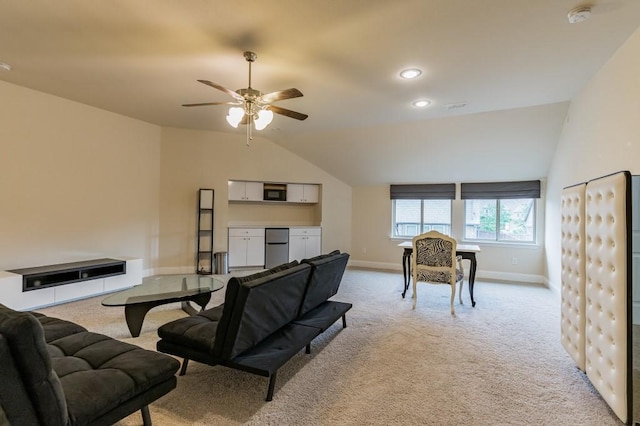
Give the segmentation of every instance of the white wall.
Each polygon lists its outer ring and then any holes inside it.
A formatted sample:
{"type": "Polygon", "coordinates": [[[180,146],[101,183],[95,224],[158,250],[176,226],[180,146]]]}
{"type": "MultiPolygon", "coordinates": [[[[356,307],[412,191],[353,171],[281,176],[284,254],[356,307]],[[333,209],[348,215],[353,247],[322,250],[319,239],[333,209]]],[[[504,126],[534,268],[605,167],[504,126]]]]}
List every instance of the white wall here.
{"type": "Polygon", "coordinates": [[[588,84],[573,101],[570,107],[558,146],[549,171],[547,185],[545,250],[546,268],[545,273],[551,287],[559,289],[561,279],[560,226],[560,199],[562,188],[621,170],[628,170],[633,174],[640,174],[640,29],[638,29],[588,84]]]}
{"type": "Polygon", "coordinates": [[[158,250],[156,237],[159,229],[160,127],[8,83],[0,82],[0,211],[0,270],[28,267],[102,257],[127,256],[145,259],[145,268],[154,268],[158,250]]]}
{"type": "MultiPolygon", "coordinates": [[[[244,136],[161,127],[0,81],[0,195],[0,270],[6,270],[94,258],[124,256],[144,259],[145,275],[163,270],[195,270],[196,201],[198,188],[216,189],[215,251],[225,251],[227,242],[227,180],[232,179],[265,180],[322,184],[323,200],[319,215],[314,210],[305,215],[323,227],[323,249],[350,251],[351,188],[304,160],[268,141],[256,137],[250,148],[245,145],[244,136]]],[[[267,209],[265,216],[281,214],[283,210],[267,209]]],[[[284,219],[276,217],[265,217],[265,223],[284,219]]]]}

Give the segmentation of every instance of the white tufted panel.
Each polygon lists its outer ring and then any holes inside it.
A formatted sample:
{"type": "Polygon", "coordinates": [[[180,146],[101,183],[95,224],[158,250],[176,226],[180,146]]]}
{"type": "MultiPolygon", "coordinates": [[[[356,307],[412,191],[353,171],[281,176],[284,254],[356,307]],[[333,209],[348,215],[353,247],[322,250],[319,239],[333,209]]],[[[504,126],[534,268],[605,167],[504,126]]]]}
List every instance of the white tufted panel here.
{"type": "Polygon", "coordinates": [[[586,189],[585,211],[586,257],[586,345],[585,358],[587,375],[594,386],[616,414],[623,422],[627,421],[627,263],[627,224],[626,214],[628,174],[619,173],[588,182],[586,189]]]}
{"type": "Polygon", "coordinates": [[[561,197],[561,337],[562,344],[581,370],[585,371],[585,266],[586,262],[585,253],[585,233],[584,224],[586,183],[563,189],[561,197]]]}

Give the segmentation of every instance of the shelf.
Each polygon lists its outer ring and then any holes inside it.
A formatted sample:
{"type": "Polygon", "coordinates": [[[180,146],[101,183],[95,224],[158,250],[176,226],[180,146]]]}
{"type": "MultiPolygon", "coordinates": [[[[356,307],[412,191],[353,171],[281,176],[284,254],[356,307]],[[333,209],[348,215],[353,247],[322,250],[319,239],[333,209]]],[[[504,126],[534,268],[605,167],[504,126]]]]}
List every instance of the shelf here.
{"type": "Polygon", "coordinates": [[[42,266],[8,271],[17,274],[22,275],[23,285],[23,291],[27,291],[85,281],[118,275],[126,274],[126,261],[105,258],[86,261],[42,266]]]}
{"type": "Polygon", "coordinates": [[[214,202],[214,193],[213,189],[199,189],[198,194],[197,225],[197,234],[196,238],[197,242],[196,253],[196,272],[199,274],[213,274],[213,236],[214,216],[213,212],[214,202]]]}

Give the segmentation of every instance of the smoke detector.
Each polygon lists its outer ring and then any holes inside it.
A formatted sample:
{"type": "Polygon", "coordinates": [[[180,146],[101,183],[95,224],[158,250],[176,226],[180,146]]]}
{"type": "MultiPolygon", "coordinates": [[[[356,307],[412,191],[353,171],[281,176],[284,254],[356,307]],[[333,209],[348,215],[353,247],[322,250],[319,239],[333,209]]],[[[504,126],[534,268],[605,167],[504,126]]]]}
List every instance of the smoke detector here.
{"type": "Polygon", "coordinates": [[[568,19],[569,23],[573,24],[581,22],[586,20],[590,17],[591,13],[591,6],[581,6],[571,10],[568,14],[568,19]]]}

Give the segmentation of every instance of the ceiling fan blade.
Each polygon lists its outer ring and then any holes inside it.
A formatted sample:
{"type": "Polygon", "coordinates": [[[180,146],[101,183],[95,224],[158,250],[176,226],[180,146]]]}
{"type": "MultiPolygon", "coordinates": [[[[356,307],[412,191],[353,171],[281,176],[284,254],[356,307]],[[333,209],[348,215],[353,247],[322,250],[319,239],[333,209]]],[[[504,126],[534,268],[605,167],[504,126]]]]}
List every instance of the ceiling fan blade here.
{"type": "Polygon", "coordinates": [[[199,82],[226,93],[235,99],[239,101],[243,101],[244,99],[241,95],[216,83],[210,82],[212,81],[202,80],[196,80],[199,82]]]}
{"type": "Polygon", "coordinates": [[[281,100],[289,99],[298,97],[302,97],[303,95],[298,89],[294,88],[283,90],[270,93],[262,95],[261,98],[264,103],[269,103],[281,100]]]}
{"type": "Polygon", "coordinates": [[[304,120],[309,117],[308,116],[308,115],[294,111],[279,107],[279,106],[272,105],[268,105],[266,108],[270,110],[275,113],[283,115],[299,120],[304,120]]]}
{"type": "Polygon", "coordinates": [[[182,104],[182,106],[187,107],[201,106],[220,105],[239,105],[242,103],[238,102],[209,102],[207,103],[198,103],[186,104],[182,104]]]}

